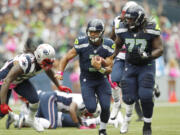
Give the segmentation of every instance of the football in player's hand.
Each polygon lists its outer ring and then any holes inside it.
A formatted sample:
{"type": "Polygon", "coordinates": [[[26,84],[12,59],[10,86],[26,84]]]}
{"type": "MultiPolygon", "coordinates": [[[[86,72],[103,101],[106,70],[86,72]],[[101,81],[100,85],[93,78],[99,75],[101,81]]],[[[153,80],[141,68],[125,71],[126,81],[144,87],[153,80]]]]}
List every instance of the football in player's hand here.
{"type": "Polygon", "coordinates": [[[99,56],[95,56],[96,61],[100,61],[101,59],[101,57],[99,56]]]}

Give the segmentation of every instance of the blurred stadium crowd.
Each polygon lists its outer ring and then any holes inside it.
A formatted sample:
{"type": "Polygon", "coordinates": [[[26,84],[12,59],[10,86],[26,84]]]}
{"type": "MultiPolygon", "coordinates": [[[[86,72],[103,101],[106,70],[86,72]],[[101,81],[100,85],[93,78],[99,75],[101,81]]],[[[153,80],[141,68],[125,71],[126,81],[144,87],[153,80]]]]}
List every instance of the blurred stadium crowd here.
{"type": "MultiPolygon", "coordinates": [[[[24,46],[35,46],[40,43],[45,42],[53,45],[56,50],[57,58],[61,58],[67,51],[67,50],[73,46],[74,40],[77,36],[84,35],[86,30],[86,26],[88,21],[93,18],[99,18],[104,20],[105,24],[105,35],[109,36],[111,29],[113,19],[120,13],[122,6],[129,0],[1,0],[0,3],[0,66],[7,59],[14,57],[18,53],[22,53],[24,46]]],[[[148,0],[139,0],[136,2],[141,2],[147,13],[153,19],[158,22],[161,29],[165,50],[163,61],[168,67],[172,63],[178,68],[180,61],[180,21],[173,22],[173,20],[170,21],[164,14],[163,8],[164,4],[168,5],[170,2],[173,6],[180,4],[179,0],[155,0],[157,5],[150,4],[148,0]]]]}

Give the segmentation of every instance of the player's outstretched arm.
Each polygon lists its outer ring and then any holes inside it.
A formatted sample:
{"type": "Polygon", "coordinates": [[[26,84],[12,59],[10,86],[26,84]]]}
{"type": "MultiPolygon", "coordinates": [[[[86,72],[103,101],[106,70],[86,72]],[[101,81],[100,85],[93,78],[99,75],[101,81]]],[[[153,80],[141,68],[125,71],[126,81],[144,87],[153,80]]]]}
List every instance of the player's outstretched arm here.
{"type": "Polygon", "coordinates": [[[154,38],[153,42],[152,43],[152,47],[153,49],[151,54],[151,58],[154,59],[155,59],[161,56],[163,53],[164,48],[163,47],[162,41],[159,35],[158,37],[154,38]]]}
{"type": "Polygon", "coordinates": [[[60,85],[57,79],[56,79],[54,71],[51,69],[45,71],[48,76],[53,82],[56,86],[58,88],[60,85]]]}
{"type": "Polygon", "coordinates": [[[77,104],[74,102],[73,101],[70,105],[70,111],[69,112],[71,117],[74,122],[75,123],[76,123],[78,128],[80,128],[80,124],[81,125],[76,113],[77,109],[77,104]]]}
{"type": "Polygon", "coordinates": [[[65,68],[69,61],[70,60],[74,58],[76,55],[77,57],[77,53],[75,48],[73,47],[72,49],[68,51],[66,55],[60,60],[59,70],[58,73],[56,73],[55,77],[58,79],[63,80],[63,73],[65,68]]]}
{"type": "Polygon", "coordinates": [[[7,99],[7,95],[9,88],[11,84],[19,75],[23,74],[23,71],[20,66],[18,62],[17,63],[15,60],[14,65],[11,69],[6,77],[3,81],[3,83],[1,87],[0,96],[1,103],[0,107],[1,113],[6,114],[10,113],[8,112],[11,111],[12,111],[10,107],[6,104],[7,99]]]}
{"type": "Polygon", "coordinates": [[[6,103],[7,95],[10,85],[19,75],[23,74],[23,70],[22,69],[17,61],[16,62],[15,60],[14,65],[9,72],[6,77],[3,81],[3,85],[2,83],[0,94],[1,104],[5,104],[6,103]]]}

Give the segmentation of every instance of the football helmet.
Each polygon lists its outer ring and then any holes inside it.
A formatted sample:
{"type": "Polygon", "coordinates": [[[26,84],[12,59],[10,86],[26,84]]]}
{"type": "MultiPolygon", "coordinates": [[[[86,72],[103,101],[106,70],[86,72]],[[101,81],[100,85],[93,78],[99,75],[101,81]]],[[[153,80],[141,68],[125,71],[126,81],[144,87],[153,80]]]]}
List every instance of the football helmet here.
{"type": "Polygon", "coordinates": [[[102,20],[98,19],[92,19],[92,20],[88,22],[88,27],[87,25],[86,33],[90,41],[94,43],[100,40],[101,39],[102,39],[104,32],[104,24],[102,20]],[[94,35],[91,35],[91,32],[98,32],[98,36],[94,35]]]}
{"type": "Polygon", "coordinates": [[[51,68],[52,68],[55,58],[55,51],[53,47],[51,45],[47,44],[40,44],[34,52],[34,54],[36,58],[37,62],[40,66],[42,68],[46,70],[50,69],[51,68]]]}
{"type": "Polygon", "coordinates": [[[125,15],[127,9],[131,6],[137,6],[138,4],[137,3],[133,1],[130,1],[126,3],[123,7],[121,13],[121,18],[124,19],[124,15],[125,15]]]}
{"type": "Polygon", "coordinates": [[[145,12],[143,8],[139,5],[135,5],[137,6],[131,6],[128,8],[127,8],[124,18],[124,22],[127,27],[132,30],[133,29],[138,28],[136,27],[142,26],[140,25],[144,22],[145,18],[145,12]]]}

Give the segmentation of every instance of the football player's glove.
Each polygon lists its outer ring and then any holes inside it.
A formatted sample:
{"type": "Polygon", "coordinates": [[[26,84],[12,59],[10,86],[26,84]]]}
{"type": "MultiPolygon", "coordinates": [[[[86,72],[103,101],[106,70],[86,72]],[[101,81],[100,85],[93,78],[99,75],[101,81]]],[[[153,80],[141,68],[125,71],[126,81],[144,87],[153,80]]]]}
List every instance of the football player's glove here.
{"type": "Polygon", "coordinates": [[[8,114],[10,110],[11,111],[12,111],[10,107],[6,104],[1,104],[0,107],[1,113],[4,114],[8,114]]]}
{"type": "Polygon", "coordinates": [[[72,90],[69,88],[65,86],[61,86],[63,85],[59,86],[59,90],[65,92],[72,93],[72,90]]]}

